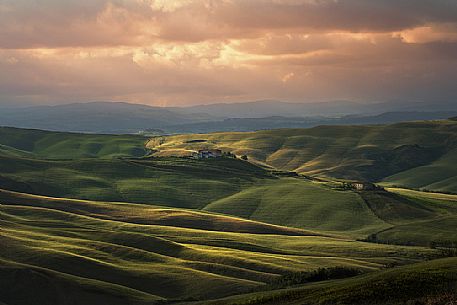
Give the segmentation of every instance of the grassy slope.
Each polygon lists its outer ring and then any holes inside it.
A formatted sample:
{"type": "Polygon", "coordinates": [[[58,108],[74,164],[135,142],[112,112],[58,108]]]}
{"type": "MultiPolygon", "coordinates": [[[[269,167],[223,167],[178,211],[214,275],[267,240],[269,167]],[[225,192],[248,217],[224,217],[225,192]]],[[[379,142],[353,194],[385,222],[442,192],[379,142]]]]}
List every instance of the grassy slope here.
{"type": "MultiPolygon", "coordinates": [[[[426,231],[427,235],[420,244],[427,245],[433,238],[431,231],[441,235],[448,234],[451,240],[457,239],[449,230],[454,222],[452,217],[457,214],[450,206],[445,206],[440,210],[433,209],[434,204],[427,201],[419,204],[406,200],[393,200],[385,194],[378,198],[370,197],[367,203],[357,192],[332,189],[329,185],[296,178],[275,178],[262,169],[247,162],[231,159],[209,160],[205,161],[170,158],[145,160],[94,159],[58,161],[11,157],[0,157],[2,172],[0,176],[0,184],[3,188],[24,192],[59,197],[152,204],[173,207],[200,209],[237,216],[259,221],[311,230],[325,231],[355,238],[361,238],[401,225],[411,224],[416,221],[430,221],[437,224],[438,231],[416,230],[420,234],[426,231]],[[445,216],[453,216],[446,222],[438,222],[445,216]],[[378,200],[389,204],[375,204],[378,200]]],[[[409,235],[405,235],[406,226],[391,241],[404,243],[408,241],[409,235]]]]}
{"type": "MultiPolygon", "coordinates": [[[[457,121],[431,121],[429,122],[414,122],[389,125],[369,126],[323,126],[307,129],[294,129],[274,130],[244,133],[226,133],[183,135],[160,138],[154,138],[149,141],[148,147],[157,151],[156,155],[165,155],[197,149],[204,147],[215,147],[234,152],[238,155],[247,154],[252,160],[284,170],[292,170],[311,175],[324,175],[341,178],[378,180],[406,170],[433,162],[440,158],[450,160],[455,158],[457,138],[457,121]],[[188,143],[192,140],[207,140],[202,143],[188,143]]],[[[456,176],[457,168],[453,162],[445,175],[439,172],[434,173],[433,184],[442,181],[442,186],[454,190],[452,180],[450,185],[445,181],[450,173],[456,176]]],[[[421,175],[413,179],[423,179],[421,175]]]]}
{"type": "MultiPolygon", "coordinates": [[[[3,146],[5,152],[0,157],[2,168],[0,175],[0,187],[23,192],[59,197],[155,204],[174,207],[203,209],[275,224],[336,233],[355,238],[364,238],[377,232],[381,241],[406,243],[412,235],[406,233],[409,225],[427,226],[431,230],[415,230],[417,235],[412,242],[426,245],[435,238],[442,239],[445,235],[451,240],[457,239],[451,230],[456,212],[449,206],[440,210],[434,210],[430,202],[415,203],[410,201],[393,199],[387,195],[366,197],[351,191],[334,190],[328,185],[295,178],[275,178],[266,171],[247,162],[231,159],[209,160],[189,160],[176,158],[122,159],[105,157],[69,160],[39,160],[32,153],[18,150],[9,146],[3,146]]],[[[82,139],[112,136],[97,136],[10,129],[2,129],[6,136],[2,138],[5,143],[18,147],[22,136],[34,143],[41,143],[46,139],[52,139],[53,144],[72,140],[76,143],[82,139]]],[[[267,147],[270,139],[264,139],[262,146],[267,147]]],[[[105,143],[109,152],[111,144],[105,143]]],[[[284,132],[304,132],[293,130],[284,132]]]]}
{"type": "MultiPolygon", "coordinates": [[[[436,255],[434,250],[423,248],[380,245],[322,236],[315,233],[284,228],[228,217],[169,208],[164,215],[163,208],[137,205],[64,200],[1,191],[0,203],[1,244],[5,246],[0,252],[0,289],[11,286],[9,278],[16,275],[23,285],[15,286],[16,293],[24,296],[23,300],[30,300],[30,288],[40,285],[44,291],[65,291],[68,286],[76,295],[82,288],[87,304],[103,304],[98,301],[115,299],[114,304],[119,303],[116,296],[123,295],[132,305],[161,298],[194,298],[201,299],[222,297],[260,288],[285,273],[311,270],[324,266],[343,266],[359,268],[366,271],[375,270],[384,264],[393,262],[406,263],[436,255]],[[191,228],[192,224],[202,226],[201,218],[206,219],[207,228],[213,231],[191,228]],[[237,230],[256,233],[228,232],[237,230]],[[19,271],[7,272],[13,267],[19,271]],[[31,276],[35,271],[42,275],[31,276]]],[[[0,301],[8,303],[15,298],[8,294],[0,294],[0,301]]],[[[63,304],[59,294],[44,304],[63,304]]],[[[13,304],[28,304],[20,301],[15,300],[13,304]]]]}
{"type": "Polygon", "coordinates": [[[455,168],[457,163],[457,149],[455,149],[433,163],[408,170],[388,177],[383,180],[385,185],[400,185],[405,187],[418,189],[433,190],[441,192],[457,192],[457,176],[455,168]]]}
{"type": "MultiPolygon", "coordinates": [[[[38,135],[40,140],[28,138],[34,145],[33,149],[20,146],[26,134],[7,137],[0,149],[2,169],[0,185],[19,190],[57,196],[135,202],[204,209],[208,211],[221,212],[277,224],[284,224],[313,230],[305,231],[264,224],[208,213],[138,204],[105,203],[32,196],[0,191],[0,243],[7,246],[0,251],[0,289],[11,291],[11,280],[24,282],[22,287],[16,287],[15,294],[24,295],[21,305],[31,303],[27,291],[38,285],[45,291],[54,291],[57,298],[45,300],[50,304],[62,304],[62,290],[81,295],[83,304],[100,304],[100,299],[114,305],[123,301],[133,304],[148,304],[162,298],[217,298],[261,288],[284,273],[312,270],[324,266],[348,266],[370,271],[392,262],[409,263],[435,255],[436,250],[365,243],[319,234],[315,230],[326,231],[354,237],[375,233],[382,242],[389,242],[426,244],[437,239],[456,240],[457,211],[452,196],[394,190],[399,196],[386,193],[357,193],[332,189],[327,185],[294,178],[274,178],[265,171],[246,162],[229,159],[203,161],[176,159],[128,160],[115,158],[121,150],[111,136],[100,136],[46,133],[38,135]],[[106,150],[93,151],[84,144],[90,137],[106,144],[106,150]],[[98,159],[70,160],[39,160],[39,157],[68,158],[94,157],[98,159]],[[69,137],[78,144],[67,149],[69,137]]],[[[256,142],[261,151],[272,151],[269,137],[256,142]]],[[[351,127],[336,139],[340,144],[355,134],[351,127]]],[[[14,296],[2,294],[0,301],[10,305],[14,296]]],[[[443,135],[448,131],[447,123],[440,123],[443,135]]],[[[284,145],[277,137],[275,145],[284,145]]],[[[125,147],[137,147],[131,143],[125,147]]]]}
{"type": "Polygon", "coordinates": [[[316,236],[322,235],[314,232],[262,223],[226,216],[216,214],[199,212],[194,210],[179,210],[164,207],[147,205],[125,203],[88,201],[62,198],[57,198],[19,193],[0,189],[0,202],[4,204],[28,206],[49,209],[56,209],[60,211],[71,213],[77,212],[78,214],[102,219],[111,220],[143,225],[176,226],[195,229],[244,233],[255,233],[272,234],[316,236]]]}
{"type": "Polygon", "coordinates": [[[376,236],[378,242],[389,243],[421,245],[428,246],[431,242],[446,241],[457,242],[457,200],[451,195],[442,195],[438,199],[429,193],[418,192],[413,196],[406,192],[393,189],[394,193],[385,191],[367,191],[361,192],[345,191],[331,188],[328,184],[312,182],[294,178],[283,178],[278,181],[266,183],[246,189],[234,195],[215,201],[204,208],[205,210],[234,215],[255,220],[336,234],[340,234],[354,238],[364,238],[370,235],[376,236]]]}
{"type": "Polygon", "coordinates": [[[438,203],[443,201],[456,202],[457,202],[457,195],[451,194],[436,193],[430,192],[424,192],[415,190],[398,188],[387,188],[388,191],[396,193],[413,198],[423,199],[427,199],[433,202],[437,202],[438,203]]]}
{"type": "Polygon", "coordinates": [[[147,154],[144,145],[146,138],[140,136],[126,135],[98,135],[56,132],[26,129],[21,129],[5,127],[0,127],[0,145],[25,153],[30,153],[37,157],[41,157],[51,159],[103,158],[124,157],[139,157],[147,154]]]}
{"type": "Polygon", "coordinates": [[[370,210],[357,193],[350,191],[342,191],[334,190],[324,185],[294,178],[284,178],[279,181],[270,181],[245,190],[233,195],[214,202],[206,206],[205,210],[234,215],[250,219],[296,227],[311,228],[318,230],[341,232],[362,236],[369,232],[378,231],[389,226],[370,210]]]}
{"type": "Polygon", "coordinates": [[[311,284],[301,287],[229,298],[217,301],[205,302],[198,304],[215,305],[223,304],[228,305],[279,304],[292,305],[339,304],[343,305],[368,304],[382,304],[386,305],[405,304],[453,304],[457,299],[457,292],[455,288],[457,283],[457,258],[446,258],[392,269],[348,279],[311,284]]]}
{"type": "Polygon", "coordinates": [[[378,239],[385,242],[406,244],[427,245],[434,241],[441,244],[444,242],[451,242],[457,244],[457,232],[455,228],[457,228],[457,195],[451,195],[435,193],[427,193],[403,189],[390,188],[389,191],[400,195],[405,199],[413,203],[415,208],[421,208],[420,212],[431,214],[421,216],[416,213],[407,212],[401,213],[412,216],[411,219],[398,222],[397,225],[392,227],[377,234],[378,239]]]}
{"type": "Polygon", "coordinates": [[[123,305],[128,304],[149,305],[161,302],[163,298],[155,296],[122,286],[95,280],[70,275],[46,269],[24,264],[20,264],[0,259],[0,288],[2,292],[0,298],[0,304],[4,305],[27,305],[31,304],[50,305],[79,305],[96,304],[123,305]]]}
{"type": "Polygon", "coordinates": [[[243,188],[248,187],[259,179],[272,179],[265,171],[249,163],[231,159],[212,160],[206,161],[175,159],[132,160],[110,159],[92,159],[59,161],[53,160],[41,160],[0,156],[0,162],[2,169],[0,176],[0,187],[23,192],[60,197],[77,198],[93,200],[120,201],[143,203],[153,203],[168,206],[196,208],[200,208],[213,201],[238,192],[243,188]]]}

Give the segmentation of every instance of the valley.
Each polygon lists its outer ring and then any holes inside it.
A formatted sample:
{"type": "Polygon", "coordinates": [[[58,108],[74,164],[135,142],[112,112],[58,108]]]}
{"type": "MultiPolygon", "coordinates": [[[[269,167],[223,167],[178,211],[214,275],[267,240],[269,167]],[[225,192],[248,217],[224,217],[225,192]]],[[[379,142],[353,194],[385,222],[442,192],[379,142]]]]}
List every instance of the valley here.
{"type": "Polygon", "coordinates": [[[380,126],[328,126],[305,129],[263,131],[252,133],[220,133],[146,138],[141,136],[80,134],[6,128],[1,128],[0,146],[0,291],[0,302],[9,305],[25,305],[37,300],[44,305],[67,304],[62,294],[78,296],[76,304],[229,304],[331,304],[337,299],[351,305],[355,299],[384,302],[383,294],[397,284],[392,300],[400,305],[410,287],[434,286],[433,291],[424,289],[420,298],[434,297],[436,291],[446,292],[457,280],[453,271],[457,220],[457,195],[452,194],[454,186],[444,177],[457,170],[452,162],[457,124],[450,121],[433,121],[380,126]],[[248,161],[228,156],[206,159],[186,157],[191,150],[218,148],[238,155],[247,155],[248,161]],[[381,188],[357,190],[349,182],[358,180],[380,182],[381,188]],[[420,190],[421,172],[434,173],[425,192],[420,190]],[[416,184],[411,187],[400,179],[401,175],[413,178],[416,184]],[[442,185],[449,194],[439,192],[440,188],[429,187],[434,183],[442,185]],[[41,294],[27,293],[35,286],[41,287],[41,294]],[[447,162],[446,171],[435,170],[447,162]]]}

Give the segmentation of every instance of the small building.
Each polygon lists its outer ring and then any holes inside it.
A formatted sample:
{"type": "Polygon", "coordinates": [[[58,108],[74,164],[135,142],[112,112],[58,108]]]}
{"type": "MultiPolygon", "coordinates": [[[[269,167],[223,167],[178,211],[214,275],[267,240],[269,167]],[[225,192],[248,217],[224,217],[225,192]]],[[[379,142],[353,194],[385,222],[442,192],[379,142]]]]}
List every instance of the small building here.
{"type": "Polygon", "coordinates": [[[359,191],[366,190],[374,190],[378,188],[375,184],[368,182],[353,182],[355,183],[351,183],[352,188],[359,191]]]}
{"type": "Polygon", "coordinates": [[[218,149],[212,149],[210,150],[199,150],[197,156],[199,159],[203,159],[216,158],[222,157],[222,151],[218,149]]]}

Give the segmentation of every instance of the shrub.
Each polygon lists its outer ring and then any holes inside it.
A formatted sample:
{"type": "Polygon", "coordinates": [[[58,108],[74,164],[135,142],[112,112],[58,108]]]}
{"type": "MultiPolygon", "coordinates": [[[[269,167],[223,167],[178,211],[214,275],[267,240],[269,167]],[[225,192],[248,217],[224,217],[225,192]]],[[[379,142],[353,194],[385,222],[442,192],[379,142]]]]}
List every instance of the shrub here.
{"type": "Polygon", "coordinates": [[[343,267],[333,267],[329,268],[320,268],[314,271],[310,272],[294,272],[286,274],[282,276],[278,279],[274,281],[271,285],[275,287],[285,287],[312,282],[316,282],[329,280],[334,279],[339,279],[351,277],[362,274],[361,270],[353,268],[343,267]]]}

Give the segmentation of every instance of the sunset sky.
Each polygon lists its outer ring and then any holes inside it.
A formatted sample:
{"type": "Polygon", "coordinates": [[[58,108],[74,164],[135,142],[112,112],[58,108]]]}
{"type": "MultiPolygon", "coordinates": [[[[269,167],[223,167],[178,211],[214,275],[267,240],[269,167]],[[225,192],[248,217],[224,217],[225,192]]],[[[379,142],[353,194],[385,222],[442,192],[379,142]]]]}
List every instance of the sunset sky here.
{"type": "Polygon", "coordinates": [[[297,102],[309,102],[339,100],[371,101],[404,100],[447,100],[457,98],[457,0],[173,0],[0,0],[0,104],[51,104],[94,101],[125,101],[167,106],[274,99],[297,102]]]}

